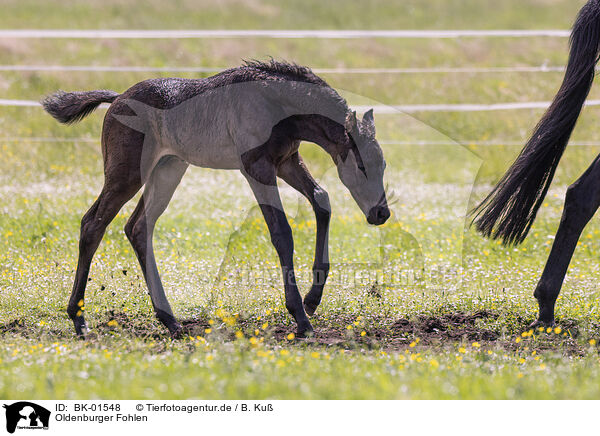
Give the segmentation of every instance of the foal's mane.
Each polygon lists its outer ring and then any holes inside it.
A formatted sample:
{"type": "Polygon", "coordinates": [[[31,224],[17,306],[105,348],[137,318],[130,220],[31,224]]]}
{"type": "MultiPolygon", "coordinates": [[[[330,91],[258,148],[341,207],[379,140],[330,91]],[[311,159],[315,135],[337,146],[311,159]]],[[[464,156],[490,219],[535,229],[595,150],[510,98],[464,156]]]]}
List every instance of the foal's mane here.
{"type": "Polygon", "coordinates": [[[272,74],[278,76],[284,76],[281,78],[290,79],[297,81],[311,83],[331,88],[327,83],[327,82],[312,72],[312,70],[308,67],[299,65],[295,63],[291,63],[283,61],[277,61],[271,58],[270,62],[264,62],[256,60],[246,60],[241,68],[246,69],[256,70],[272,74]]]}
{"type": "Polygon", "coordinates": [[[329,85],[325,80],[318,76],[308,67],[283,61],[277,61],[272,59],[268,62],[264,62],[256,60],[245,60],[243,65],[230,71],[242,74],[237,80],[245,81],[258,80],[282,80],[302,82],[308,83],[323,87],[327,89],[332,99],[336,100],[344,109],[348,115],[350,112],[346,100],[339,95],[336,90],[329,85]]]}

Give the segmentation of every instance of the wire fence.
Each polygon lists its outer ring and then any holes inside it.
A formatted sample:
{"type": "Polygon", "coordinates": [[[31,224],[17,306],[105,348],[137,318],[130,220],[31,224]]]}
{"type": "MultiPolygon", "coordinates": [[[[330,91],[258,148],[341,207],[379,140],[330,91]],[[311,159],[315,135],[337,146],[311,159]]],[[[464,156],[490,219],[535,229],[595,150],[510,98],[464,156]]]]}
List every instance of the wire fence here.
{"type": "MultiPolygon", "coordinates": [[[[451,140],[406,140],[402,141],[398,140],[378,140],[380,144],[386,146],[455,146],[455,145],[484,147],[503,146],[523,146],[526,142],[528,138],[524,138],[520,140],[482,140],[470,139],[453,141],[451,140]]],[[[77,143],[100,144],[100,138],[80,137],[40,137],[16,136],[14,137],[0,137],[0,144],[13,143],[77,143]]],[[[573,141],[569,143],[569,147],[577,146],[584,147],[600,147],[600,141],[573,141]]]]}
{"type": "MultiPolygon", "coordinates": [[[[384,105],[364,106],[360,105],[352,106],[353,110],[362,113],[372,109],[379,114],[413,113],[422,112],[474,112],[497,111],[513,110],[534,109],[545,109],[549,107],[552,102],[546,101],[539,101],[537,102],[513,102],[489,104],[425,104],[403,105],[384,105]]],[[[0,99],[0,106],[31,107],[41,107],[40,102],[34,100],[0,99]]],[[[587,106],[600,106],[600,100],[589,100],[584,104],[587,106]]],[[[109,104],[101,104],[100,108],[107,108],[109,104]]]]}
{"type": "Polygon", "coordinates": [[[2,29],[0,33],[0,38],[22,39],[27,38],[66,38],[89,39],[194,39],[227,38],[248,38],[301,39],[305,38],[328,39],[354,39],[377,38],[408,39],[427,39],[434,38],[438,39],[473,38],[520,38],[545,37],[566,38],[570,36],[570,30],[555,29],[541,30],[333,30],[329,29],[313,30],[227,30],[223,29],[205,30],[133,30],[127,29],[123,30],[113,29],[109,30],[49,29],[2,29]]]}
{"type": "MultiPolygon", "coordinates": [[[[476,74],[487,73],[533,73],[564,72],[565,66],[551,66],[541,65],[539,66],[479,67],[439,67],[407,68],[355,68],[349,67],[327,68],[312,68],[313,72],[320,74],[440,74],[459,74],[472,73],[476,74]]],[[[172,73],[217,73],[231,67],[207,67],[203,66],[193,67],[182,66],[178,67],[125,66],[73,65],[0,65],[0,71],[21,72],[35,71],[52,72],[135,72],[172,73]]]]}

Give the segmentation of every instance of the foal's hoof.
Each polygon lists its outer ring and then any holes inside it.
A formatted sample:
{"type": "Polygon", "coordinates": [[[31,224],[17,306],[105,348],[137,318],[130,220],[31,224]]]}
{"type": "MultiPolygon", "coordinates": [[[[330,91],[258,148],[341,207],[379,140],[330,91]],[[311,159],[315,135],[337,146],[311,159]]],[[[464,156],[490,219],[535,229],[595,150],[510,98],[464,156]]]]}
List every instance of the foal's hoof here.
{"type": "Polygon", "coordinates": [[[179,324],[177,324],[171,328],[169,328],[170,334],[172,339],[180,339],[184,337],[185,335],[185,329],[179,324]]]}
{"type": "Polygon", "coordinates": [[[534,330],[540,327],[546,328],[555,326],[555,323],[553,319],[551,320],[543,320],[539,319],[529,325],[527,329],[530,330],[534,330]]]}
{"type": "Polygon", "coordinates": [[[90,333],[90,329],[88,327],[83,316],[79,316],[73,319],[73,321],[76,335],[80,339],[85,339],[88,334],[90,333]]]}
{"type": "Polygon", "coordinates": [[[302,326],[302,328],[299,324],[297,331],[296,336],[298,338],[306,338],[313,337],[314,335],[314,331],[310,323],[306,326],[302,326]]]}

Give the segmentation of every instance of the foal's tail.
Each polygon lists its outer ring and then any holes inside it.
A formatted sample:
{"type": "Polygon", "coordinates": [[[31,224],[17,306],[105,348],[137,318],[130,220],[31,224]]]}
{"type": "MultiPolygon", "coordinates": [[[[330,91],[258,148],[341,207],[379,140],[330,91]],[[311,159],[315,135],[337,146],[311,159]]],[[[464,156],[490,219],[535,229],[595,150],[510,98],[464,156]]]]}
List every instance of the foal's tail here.
{"type": "Polygon", "coordinates": [[[600,0],[589,0],[579,13],[573,28],[570,40],[570,55],[563,82],[551,105],[536,127],[534,132],[516,160],[488,196],[475,208],[471,211],[477,230],[487,237],[501,238],[505,245],[521,243],[525,238],[533,222],[551,183],[557,167],[591,87],[600,50],[600,0]]]}
{"type": "Polygon", "coordinates": [[[120,94],[113,91],[105,90],[95,90],[97,91],[75,92],[68,92],[59,91],[44,98],[41,103],[46,111],[61,123],[70,124],[78,122],[93,111],[103,102],[112,103],[120,94]]]}

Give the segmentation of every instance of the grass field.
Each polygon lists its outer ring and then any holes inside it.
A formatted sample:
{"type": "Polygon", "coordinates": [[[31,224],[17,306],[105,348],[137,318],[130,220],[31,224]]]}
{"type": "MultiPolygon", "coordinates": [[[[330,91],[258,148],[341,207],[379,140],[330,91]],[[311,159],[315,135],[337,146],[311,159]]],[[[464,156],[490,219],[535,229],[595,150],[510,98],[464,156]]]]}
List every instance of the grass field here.
{"type": "MultiPolygon", "coordinates": [[[[583,233],[557,305],[557,327],[549,331],[525,331],[536,316],[537,304],[532,296],[559,222],[565,189],[589,165],[600,147],[572,145],[564,156],[551,190],[526,243],[513,249],[483,239],[467,226],[466,211],[481,199],[514,158],[543,111],[535,110],[460,113],[446,112],[375,115],[379,139],[388,162],[387,182],[397,198],[390,222],[380,228],[369,227],[323,151],[310,143],[300,147],[310,169],[330,193],[333,212],[330,240],[332,269],[322,304],[312,322],[317,332],[314,339],[300,341],[288,335],[296,330],[285,308],[277,259],[263,220],[240,173],[190,168],[156,231],[156,252],[167,294],[178,317],[189,321],[190,336],[173,342],[155,319],[137,261],[122,229],[140,194],[122,210],[109,229],[93,261],[85,306],[94,335],[83,342],[75,338],[65,310],[76,266],[79,221],[102,187],[102,162],[99,139],[103,109],[74,127],[59,125],[39,108],[1,107],[0,116],[0,398],[100,398],[459,399],[567,399],[600,398],[600,365],[596,343],[600,340],[599,266],[600,224],[593,219],[583,233]]],[[[385,1],[340,3],[275,1],[177,2],[167,14],[161,9],[165,2],[79,1],[67,7],[61,1],[4,1],[0,28],[247,29],[567,29],[584,1],[550,0],[461,1],[409,0],[396,7],[385,1]]],[[[565,65],[568,40],[556,38],[465,38],[453,40],[281,40],[257,39],[151,40],[0,39],[0,65],[198,66],[229,67],[248,59],[283,58],[314,67],[463,67],[565,65]]],[[[561,82],[562,72],[530,73],[322,74],[352,104],[488,103],[551,100],[561,82]]],[[[134,83],[159,74],[99,72],[0,72],[0,97],[35,100],[55,90],[126,89],[134,83]]],[[[302,292],[310,283],[315,226],[309,205],[282,182],[282,196],[295,235],[296,267],[302,292]]],[[[596,121],[600,108],[586,107],[571,141],[580,143],[600,141],[596,121]]],[[[594,87],[590,98],[600,98],[600,87],[594,87]]],[[[182,77],[203,77],[185,72],[182,77]]]]}

